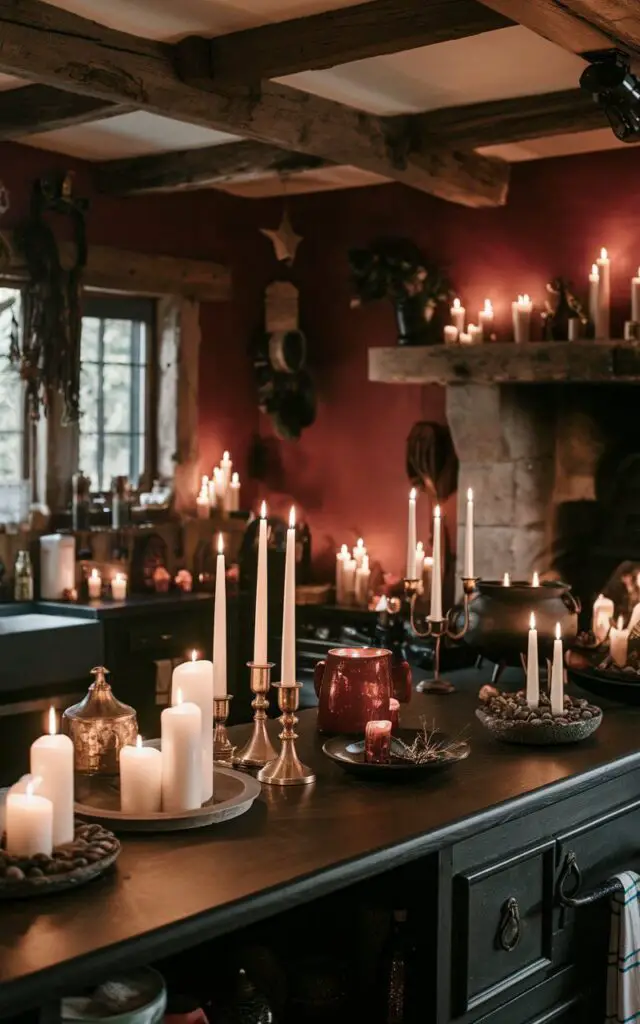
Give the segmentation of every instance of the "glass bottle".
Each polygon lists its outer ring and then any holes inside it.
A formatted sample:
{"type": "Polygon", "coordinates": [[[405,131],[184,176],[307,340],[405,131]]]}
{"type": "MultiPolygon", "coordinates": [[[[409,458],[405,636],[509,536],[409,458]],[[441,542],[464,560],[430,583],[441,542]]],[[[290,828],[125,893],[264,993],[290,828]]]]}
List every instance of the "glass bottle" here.
{"type": "Polygon", "coordinates": [[[33,600],[34,594],[34,586],[33,571],[29,553],[28,551],[22,550],[17,553],[14,569],[14,600],[17,602],[29,602],[33,600]]]}

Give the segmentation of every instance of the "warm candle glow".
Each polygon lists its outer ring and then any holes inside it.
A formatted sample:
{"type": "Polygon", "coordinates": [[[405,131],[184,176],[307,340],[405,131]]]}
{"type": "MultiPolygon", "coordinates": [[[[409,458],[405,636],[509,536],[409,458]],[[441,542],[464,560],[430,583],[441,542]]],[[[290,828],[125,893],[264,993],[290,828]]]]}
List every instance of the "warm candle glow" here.
{"type": "Polygon", "coordinates": [[[289,528],[294,530],[296,524],[295,511],[295,506],[292,506],[290,510],[289,519],[289,528]]]}
{"type": "Polygon", "coordinates": [[[561,627],[560,622],[556,623],[555,632],[556,639],[559,640],[561,639],[561,627]]]}
{"type": "Polygon", "coordinates": [[[484,305],[483,312],[489,314],[493,314],[493,310],[492,303],[490,299],[484,299],[484,305]]]}
{"type": "Polygon", "coordinates": [[[539,575],[537,571],[533,572],[532,582],[532,586],[537,587],[539,587],[540,583],[539,575]]]}
{"type": "Polygon", "coordinates": [[[49,735],[53,736],[56,735],[57,729],[56,714],[55,709],[52,705],[49,709],[48,718],[48,725],[49,735]]]}
{"type": "Polygon", "coordinates": [[[218,554],[223,554],[224,550],[224,542],[222,533],[219,533],[218,540],[217,551],[218,549],[218,554]]]}
{"type": "Polygon", "coordinates": [[[472,503],[473,499],[473,492],[472,488],[468,488],[467,493],[467,501],[472,503]]]}
{"type": "Polygon", "coordinates": [[[602,247],[600,251],[600,259],[603,260],[607,260],[608,258],[608,252],[606,248],[602,247]]]}
{"type": "Polygon", "coordinates": [[[136,739],[136,748],[138,749],[142,749],[143,742],[141,736],[138,732],[136,739]]]}
{"type": "Polygon", "coordinates": [[[533,630],[536,628],[536,621],[534,612],[531,612],[530,617],[530,629],[533,630]]]}
{"type": "Polygon", "coordinates": [[[267,515],[267,509],[266,502],[262,501],[260,512],[260,516],[262,519],[266,519],[267,515]]]}
{"type": "Polygon", "coordinates": [[[239,484],[239,474],[238,472],[234,472],[233,471],[231,480],[232,484],[237,485],[239,484]]]}
{"type": "Polygon", "coordinates": [[[192,650],[191,655],[191,660],[192,662],[196,662],[198,655],[196,650],[192,650]]]}
{"type": "Polygon", "coordinates": [[[409,495],[409,500],[416,502],[417,492],[415,488],[412,488],[409,495]]]}
{"type": "Polygon", "coordinates": [[[230,452],[226,449],[223,453],[222,461],[227,463],[230,459],[230,452]]]}
{"type": "Polygon", "coordinates": [[[115,575],[114,579],[116,583],[122,583],[124,582],[126,578],[123,573],[117,572],[115,575]]]}
{"type": "Polygon", "coordinates": [[[503,586],[507,587],[511,585],[510,576],[509,572],[505,572],[503,576],[503,586]]]}
{"type": "Polygon", "coordinates": [[[347,544],[342,544],[340,553],[341,557],[345,557],[348,558],[349,556],[348,548],[347,544]]]}
{"type": "Polygon", "coordinates": [[[591,272],[591,276],[597,280],[599,277],[599,269],[596,263],[592,264],[591,272]]]}
{"type": "Polygon", "coordinates": [[[461,308],[461,302],[459,298],[454,298],[452,308],[455,310],[460,310],[461,308]]]}
{"type": "Polygon", "coordinates": [[[356,547],[361,548],[365,545],[364,544],[363,538],[358,538],[356,547]]]}
{"type": "Polygon", "coordinates": [[[100,579],[100,575],[97,569],[98,568],[93,568],[90,575],[90,578],[96,580],[100,579]]]}
{"type": "Polygon", "coordinates": [[[441,510],[439,505],[437,505],[434,510],[434,518],[438,519],[441,518],[441,510]]]}

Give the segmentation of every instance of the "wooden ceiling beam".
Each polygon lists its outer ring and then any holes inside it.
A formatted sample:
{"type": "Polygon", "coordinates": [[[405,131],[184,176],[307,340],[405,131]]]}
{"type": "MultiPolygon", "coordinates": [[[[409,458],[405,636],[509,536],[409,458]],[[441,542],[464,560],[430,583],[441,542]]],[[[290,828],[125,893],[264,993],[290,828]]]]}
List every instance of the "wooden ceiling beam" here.
{"type": "Polygon", "coordinates": [[[502,205],[507,197],[509,165],[475,154],[438,150],[413,156],[408,138],[392,132],[387,120],[272,82],[262,82],[258,88],[224,90],[209,82],[206,90],[182,80],[176,72],[176,47],[111,30],[37,0],[0,0],[0,71],[32,79],[68,91],[134,107],[179,120],[237,134],[337,163],[349,164],[401,182],[444,199],[474,207],[502,205]]]}
{"type": "Polygon", "coordinates": [[[132,108],[124,104],[114,104],[89,96],[77,95],[45,85],[32,84],[0,92],[0,141],[4,141],[106,118],[129,112],[132,108]]]}
{"type": "MultiPolygon", "coordinates": [[[[245,83],[276,78],[308,70],[324,69],[349,62],[462,38],[513,25],[510,19],[483,6],[475,0],[371,0],[364,3],[229,34],[206,41],[209,72],[214,82],[245,83]]],[[[189,40],[177,45],[179,51],[189,47],[189,40]]]]}
{"type": "Polygon", "coordinates": [[[617,48],[640,57],[640,7],[637,0],[482,0],[483,4],[494,12],[508,17],[571,52],[581,54],[600,49],[617,48]]]}

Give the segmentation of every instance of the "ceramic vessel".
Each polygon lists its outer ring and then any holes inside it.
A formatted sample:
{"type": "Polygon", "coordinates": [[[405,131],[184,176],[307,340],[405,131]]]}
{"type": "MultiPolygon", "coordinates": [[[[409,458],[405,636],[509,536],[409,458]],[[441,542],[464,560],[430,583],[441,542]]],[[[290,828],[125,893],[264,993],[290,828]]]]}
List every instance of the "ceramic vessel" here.
{"type": "Polygon", "coordinates": [[[392,677],[392,652],[382,648],[358,648],[337,648],[329,651],[326,659],[317,663],[314,672],[314,683],[319,700],[318,713],[318,727],[321,732],[332,734],[363,735],[367,721],[389,718],[389,700],[394,695],[392,677]]]}

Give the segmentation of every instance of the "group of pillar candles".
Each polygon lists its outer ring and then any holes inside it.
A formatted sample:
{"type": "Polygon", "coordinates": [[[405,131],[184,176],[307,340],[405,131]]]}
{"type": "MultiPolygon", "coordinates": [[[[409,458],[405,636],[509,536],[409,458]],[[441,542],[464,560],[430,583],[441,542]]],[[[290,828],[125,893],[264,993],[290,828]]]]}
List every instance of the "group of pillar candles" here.
{"type": "Polygon", "coordinates": [[[363,608],[368,608],[370,581],[371,573],[369,563],[369,557],[363,538],[359,538],[351,553],[347,545],[343,544],[336,557],[336,604],[343,606],[355,606],[363,608]]]}
{"type": "MultiPolygon", "coordinates": [[[[611,338],[610,314],[611,298],[611,261],[606,248],[602,248],[599,256],[593,264],[589,276],[589,317],[594,327],[595,339],[604,340],[611,338]]],[[[494,312],[491,300],[485,299],[483,309],[478,312],[478,324],[466,323],[466,311],[459,298],[455,298],[450,309],[451,324],[444,327],[444,343],[473,344],[489,340],[494,333],[494,312]]],[[[534,308],[530,295],[523,294],[511,303],[512,313],[513,336],[516,343],[530,342],[532,317],[534,308]]],[[[631,312],[632,336],[637,337],[637,327],[640,323],[640,267],[631,281],[631,312]]],[[[578,340],[580,322],[578,318],[569,319],[569,340],[578,340]]]]}
{"type": "Polygon", "coordinates": [[[233,465],[229,451],[224,451],[219,465],[213,468],[211,477],[203,475],[201,479],[201,488],[196,500],[197,514],[199,518],[209,519],[211,511],[217,509],[224,513],[239,511],[240,507],[240,483],[239,474],[233,471],[233,465]]]}
{"type": "MultiPolygon", "coordinates": [[[[213,708],[215,699],[227,696],[226,599],[225,558],[221,535],[218,544],[214,615],[213,661],[195,659],[177,666],[173,673],[171,703],[161,714],[161,750],[143,745],[140,735],[135,745],[124,747],[119,755],[121,811],[133,815],[185,811],[197,808],[212,798],[214,781],[213,760],[213,708]]],[[[53,847],[74,840],[74,748],[68,736],[56,734],[56,714],[52,708],[49,717],[49,735],[37,739],[31,747],[31,775],[14,785],[7,796],[5,822],[7,852],[20,857],[51,853],[53,847]]],[[[281,685],[296,686],[295,661],[295,509],[291,509],[286,543],[281,685]]],[[[253,662],[258,665],[267,665],[267,510],[263,501],[259,525],[253,662]]]]}
{"type": "Polygon", "coordinates": [[[625,627],[623,617],[619,616],[614,625],[613,618],[615,610],[613,601],[601,593],[594,602],[592,620],[592,631],[596,639],[602,643],[608,636],[610,657],[619,668],[624,668],[627,663],[629,639],[632,632],[640,622],[640,603],[635,605],[631,613],[628,623],[625,627]]]}

